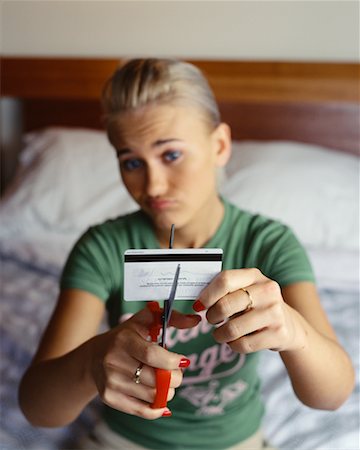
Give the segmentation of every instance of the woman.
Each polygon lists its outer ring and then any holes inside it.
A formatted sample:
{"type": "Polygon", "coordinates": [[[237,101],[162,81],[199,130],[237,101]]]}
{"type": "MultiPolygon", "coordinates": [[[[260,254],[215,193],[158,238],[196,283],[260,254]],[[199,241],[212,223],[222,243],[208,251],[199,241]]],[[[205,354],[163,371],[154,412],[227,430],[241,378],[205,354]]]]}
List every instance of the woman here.
{"type": "Polygon", "coordinates": [[[105,87],[103,99],[108,136],[116,152],[124,184],[141,209],[137,212],[93,227],[84,234],[70,254],[62,276],[59,301],[33,362],[24,376],[20,388],[20,404],[27,418],[37,426],[61,426],[73,421],[93,398],[99,395],[105,405],[103,419],[83,448],[226,449],[264,448],[261,435],[261,421],[263,410],[256,371],[259,350],[268,349],[279,352],[289,374],[295,393],[304,404],[321,409],[336,409],[343,403],[353,389],[354,375],[350,360],[339,344],[320,304],[314,283],[314,277],[305,252],[290,230],[282,224],[238,209],[219,196],[217,189],[217,173],[228,161],[231,151],[230,127],[221,122],[214,97],[203,75],[192,65],[172,60],[140,59],[130,61],[116,72],[105,87]],[[151,311],[141,302],[123,302],[123,253],[130,248],[167,248],[171,223],[176,225],[175,248],[221,247],[224,253],[223,271],[205,288],[192,306],[190,302],[177,302],[172,318],[172,329],[167,350],[148,341],[148,331],[153,319],[151,311]],[[155,394],[155,367],[170,370],[169,408],[151,409],[155,394]],[[106,308],[111,330],[101,334],[96,334],[106,308]]]}

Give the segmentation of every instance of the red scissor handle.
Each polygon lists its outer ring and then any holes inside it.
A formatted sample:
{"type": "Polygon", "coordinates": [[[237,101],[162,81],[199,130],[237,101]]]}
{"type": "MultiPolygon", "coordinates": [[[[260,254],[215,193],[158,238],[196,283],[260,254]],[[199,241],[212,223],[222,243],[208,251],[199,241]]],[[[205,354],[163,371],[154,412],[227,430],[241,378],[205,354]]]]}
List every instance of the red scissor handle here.
{"type": "Polygon", "coordinates": [[[148,309],[152,312],[153,318],[153,322],[150,327],[149,330],[149,334],[152,342],[156,342],[158,341],[158,337],[162,328],[162,312],[160,308],[159,303],[155,301],[152,301],[147,303],[147,305],[148,309]]]}
{"type": "MultiPolygon", "coordinates": [[[[155,409],[162,408],[167,406],[167,398],[170,385],[171,375],[171,371],[159,368],[155,368],[156,388],[156,393],[154,401],[150,406],[155,409]]],[[[148,302],[147,305],[153,315],[153,322],[149,329],[149,334],[152,342],[157,342],[160,331],[162,327],[162,312],[158,302],[154,301],[152,302],[148,302]]]]}
{"type": "Polygon", "coordinates": [[[162,408],[167,406],[167,400],[171,377],[171,372],[168,370],[157,368],[155,369],[156,381],[156,393],[154,401],[151,405],[152,409],[162,408]]]}

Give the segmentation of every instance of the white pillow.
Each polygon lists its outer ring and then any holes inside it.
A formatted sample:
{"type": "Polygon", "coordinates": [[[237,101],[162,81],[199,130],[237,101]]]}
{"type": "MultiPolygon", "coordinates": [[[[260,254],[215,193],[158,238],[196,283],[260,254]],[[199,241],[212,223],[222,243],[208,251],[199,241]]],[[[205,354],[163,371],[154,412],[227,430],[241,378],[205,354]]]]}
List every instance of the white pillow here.
{"type": "Polygon", "coordinates": [[[355,155],[346,154],[312,145],[290,142],[256,142],[255,141],[233,142],[233,153],[227,168],[227,182],[222,188],[223,194],[239,207],[277,219],[289,225],[308,249],[323,249],[357,252],[359,247],[359,158],[355,155]]]}
{"type": "Polygon", "coordinates": [[[20,168],[14,183],[6,193],[0,209],[2,229],[1,235],[22,233],[22,235],[33,236],[46,233],[58,233],[69,235],[72,239],[83,231],[90,225],[136,209],[136,204],[129,196],[121,180],[114,149],[110,145],[104,132],[82,129],[51,128],[26,135],[26,145],[20,159],[20,168]]]}
{"type": "Polygon", "coordinates": [[[360,266],[359,251],[347,251],[324,249],[308,249],[308,255],[313,267],[317,285],[319,289],[327,289],[351,292],[359,291],[360,287],[359,272],[360,266]]]}

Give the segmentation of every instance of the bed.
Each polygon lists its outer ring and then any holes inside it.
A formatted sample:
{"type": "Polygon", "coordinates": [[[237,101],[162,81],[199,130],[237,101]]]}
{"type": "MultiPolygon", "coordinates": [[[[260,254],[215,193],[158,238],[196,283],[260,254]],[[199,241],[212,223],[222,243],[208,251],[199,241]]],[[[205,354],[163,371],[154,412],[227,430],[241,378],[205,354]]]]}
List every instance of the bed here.
{"type": "MultiPolygon", "coordinates": [[[[262,391],[267,406],[263,425],[267,439],[280,450],[359,449],[359,203],[358,184],[359,162],[359,65],[347,63],[214,61],[192,61],[205,71],[219,101],[223,120],[232,126],[233,153],[221,186],[222,194],[243,208],[276,218],[291,226],[307,250],[313,265],[322,302],[342,344],[351,356],[357,372],[356,388],[347,402],[337,412],[316,411],[302,405],[295,397],[277,353],[263,352],[261,362],[262,391]]],[[[1,220],[0,238],[1,272],[1,422],[0,449],[75,449],[77,441],[96,420],[100,404],[95,400],[71,426],[57,429],[41,429],[30,426],[23,417],[17,405],[17,387],[21,375],[30,361],[58,294],[58,279],[68,251],[81,233],[90,225],[137,208],[125,191],[117,171],[115,157],[102,129],[99,100],[102,84],[120,61],[107,59],[27,58],[3,58],[1,66],[2,96],[14,99],[21,108],[23,130],[16,174],[2,197],[0,208],[1,220]]]]}

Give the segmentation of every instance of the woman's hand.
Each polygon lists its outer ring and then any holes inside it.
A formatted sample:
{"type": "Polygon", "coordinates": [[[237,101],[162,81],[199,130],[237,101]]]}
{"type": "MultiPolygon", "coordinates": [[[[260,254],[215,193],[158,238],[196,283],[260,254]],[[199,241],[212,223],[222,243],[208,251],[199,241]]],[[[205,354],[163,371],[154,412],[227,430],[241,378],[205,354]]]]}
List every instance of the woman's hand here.
{"type": "Polygon", "coordinates": [[[218,326],[214,332],[214,337],[218,343],[228,343],[233,350],[240,353],[249,353],[265,349],[269,349],[279,351],[301,349],[306,345],[306,334],[301,322],[299,314],[284,301],[279,285],[274,281],[267,278],[257,269],[239,269],[224,271],[214,278],[210,284],[203,290],[194,305],[195,310],[207,309],[207,318],[210,323],[218,326]]]}
{"type": "MultiPolygon", "coordinates": [[[[148,419],[154,419],[171,414],[167,408],[157,409],[152,409],[150,405],[154,401],[156,389],[155,374],[154,368],[160,368],[172,371],[168,400],[172,399],[175,393],[175,389],[182,383],[182,368],[189,364],[189,360],[182,355],[170,352],[158,345],[147,340],[149,332],[153,319],[151,311],[145,308],[115,328],[94,339],[94,355],[92,362],[91,373],[102,401],[112,408],[148,419]],[[135,371],[142,364],[139,384],[135,383],[134,379],[135,371]]],[[[196,326],[201,318],[196,315],[187,316],[173,310],[170,324],[178,328],[190,328],[196,326]]]]}
{"type": "Polygon", "coordinates": [[[315,286],[310,282],[299,282],[285,287],[282,291],[277,283],[267,278],[257,269],[224,270],[203,290],[193,307],[196,312],[207,309],[207,320],[218,327],[214,331],[214,338],[220,343],[226,342],[235,351],[241,353],[249,353],[265,349],[278,350],[288,372],[295,393],[302,402],[311,407],[330,410],[338,408],[348,397],[354,386],[354,372],[349,357],[339,344],[322,308],[315,286]]]}

